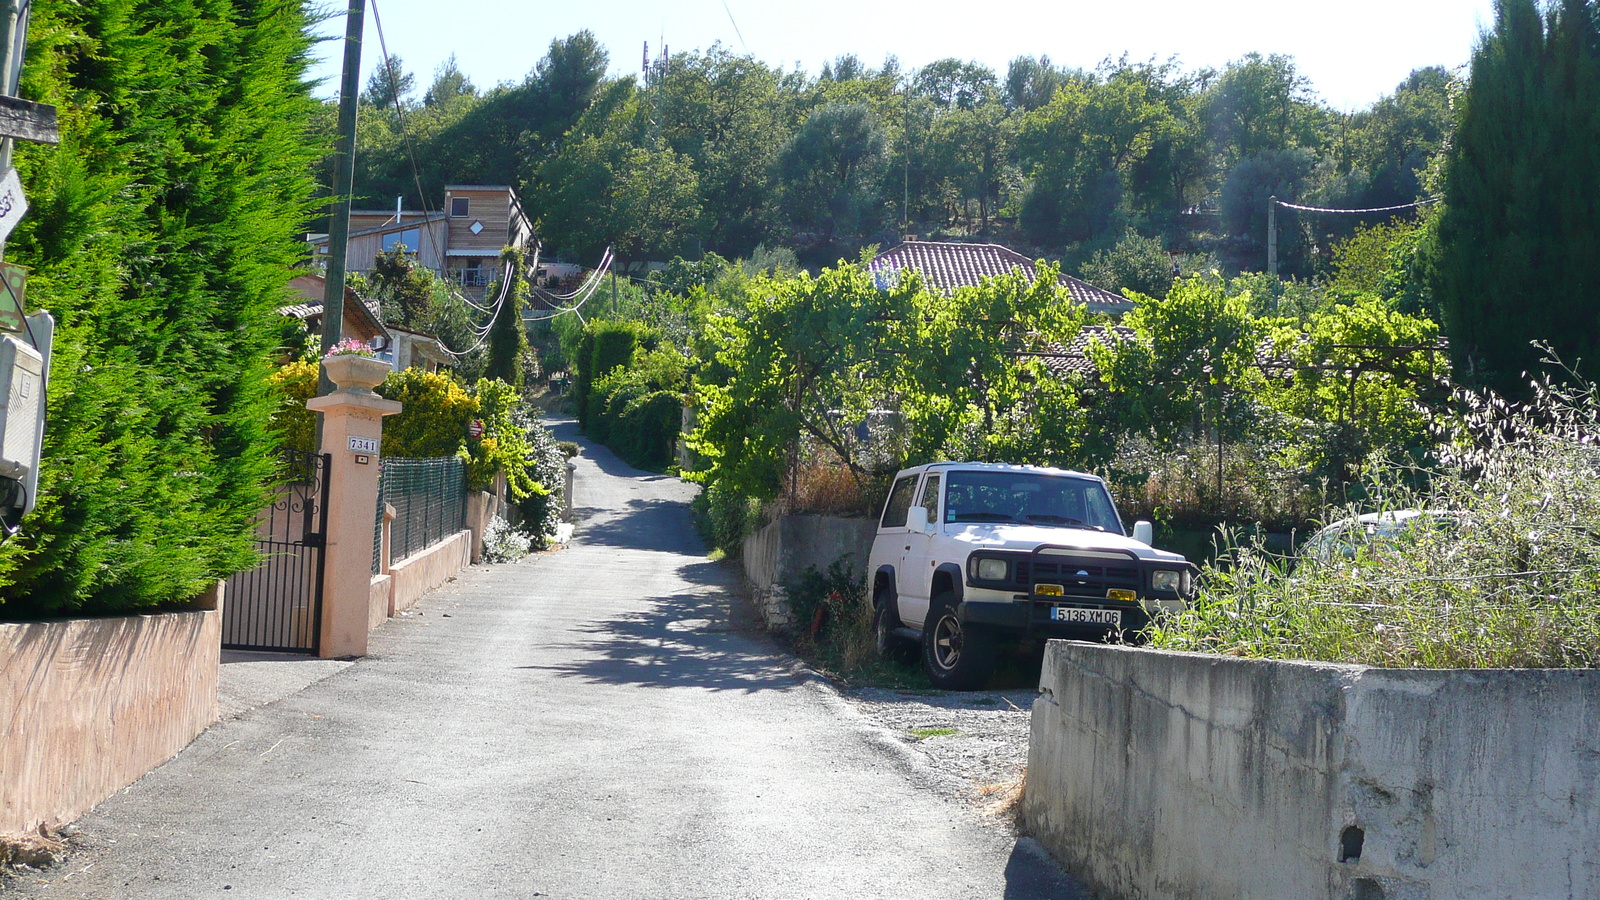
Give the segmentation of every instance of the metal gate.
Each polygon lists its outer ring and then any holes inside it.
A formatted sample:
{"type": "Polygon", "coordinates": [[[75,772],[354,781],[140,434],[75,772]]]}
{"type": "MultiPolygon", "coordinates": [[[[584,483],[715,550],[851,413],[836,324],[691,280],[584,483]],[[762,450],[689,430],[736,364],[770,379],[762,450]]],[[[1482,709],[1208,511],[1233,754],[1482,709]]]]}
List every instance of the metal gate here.
{"type": "Polygon", "coordinates": [[[317,653],[319,645],[324,559],[323,549],[328,517],[326,501],[331,456],[285,449],[280,451],[280,480],[272,503],[259,514],[256,547],[264,559],[258,567],[229,578],[223,606],[222,643],[223,648],[317,653]]]}

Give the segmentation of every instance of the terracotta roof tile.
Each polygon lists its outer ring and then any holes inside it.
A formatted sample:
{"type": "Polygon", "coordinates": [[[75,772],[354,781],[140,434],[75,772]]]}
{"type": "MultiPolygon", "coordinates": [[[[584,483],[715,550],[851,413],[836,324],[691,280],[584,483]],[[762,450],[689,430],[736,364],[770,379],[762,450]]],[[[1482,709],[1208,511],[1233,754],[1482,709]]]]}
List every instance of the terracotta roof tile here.
{"type": "MultiPolygon", "coordinates": [[[[931,288],[949,294],[959,287],[977,286],[983,277],[995,277],[1019,270],[1033,278],[1036,262],[1001,245],[947,242],[907,241],[877,256],[869,266],[869,271],[884,272],[907,269],[917,270],[931,288]]],[[[1132,309],[1133,304],[1125,298],[1062,273],[1058,279],[1073,299],[1096,311],[1117,312],[1132,309]]]]}

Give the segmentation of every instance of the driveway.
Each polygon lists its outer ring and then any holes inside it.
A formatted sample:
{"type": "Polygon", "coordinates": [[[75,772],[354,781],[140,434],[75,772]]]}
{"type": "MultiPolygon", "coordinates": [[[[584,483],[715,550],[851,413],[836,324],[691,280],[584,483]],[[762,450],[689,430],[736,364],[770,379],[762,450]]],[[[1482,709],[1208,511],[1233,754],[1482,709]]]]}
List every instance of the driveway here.
{"type": "MultiPolygon", "coordinates": [[[[1085,897],[1030,840],[1019,841],[935,784],[939,776],[760,637],[730,627],[731,571],[706,559],[685,507],[693,489],[675,479],[632,471],[601,447],[585,444],[577,474],[578,534],[570,548],[510,565],[475,568],[375,634],[372,654],[286,698],[223,721],[160,769],[113,797],[79,823],[81,848],[58,867],[0,888],[10,895],[48,897],[804,898],[1085,897]]],[[[567,423],[559,436],[579,439],[567,423]]]]}

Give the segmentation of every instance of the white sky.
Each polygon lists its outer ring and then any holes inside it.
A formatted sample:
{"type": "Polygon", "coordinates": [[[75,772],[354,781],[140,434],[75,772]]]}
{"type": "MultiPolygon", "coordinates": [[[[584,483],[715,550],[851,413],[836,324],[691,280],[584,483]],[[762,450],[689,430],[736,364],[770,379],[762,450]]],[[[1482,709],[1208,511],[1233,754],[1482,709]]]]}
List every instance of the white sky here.
{"type": "MultiPolygon", "coordinates": [[[[1302,0],[1008,0],[911,3],[880,0],[673,0],[581,0],[540,4],[495,0],[368,0],[362,84],[380,57],[375,8],[391,53],[401,57],[423,91],[437,65],[454,52],[461,68],[481,89],[503,81],[521,81],[554,39],[588,28],[610,52],[613,74],[638,72],[643,42],[648,41],[654,57],[663,38],[673,52],[703,49],[716,42],[790,70],[798,66],[813,74],[838,54],[853,53],[874,68],[892,53],[909,69],[946,56],[981,61],[1003,76],[1015,56],[1047,54],[1055,63],[1090,68],[1106,57],[1126,53],[1133,59],[1177,57],[1185,67],[1219,66],[1250,51],[1291,54],[1319,94],[1336,109],[1359,110],[1389,91],[1414,68],[1437,64],[1452,67],[1466,63],[1479,30],[1492,19],[1492,0],[1346,0],[1311,4],[1302,0]]],[[[322,96],[336,96],[342,41],[323,43],[322,96]]],[[[343,37],[345,1],[328,0],[340,13],[321,26],[324,33],[343,37]]]]}

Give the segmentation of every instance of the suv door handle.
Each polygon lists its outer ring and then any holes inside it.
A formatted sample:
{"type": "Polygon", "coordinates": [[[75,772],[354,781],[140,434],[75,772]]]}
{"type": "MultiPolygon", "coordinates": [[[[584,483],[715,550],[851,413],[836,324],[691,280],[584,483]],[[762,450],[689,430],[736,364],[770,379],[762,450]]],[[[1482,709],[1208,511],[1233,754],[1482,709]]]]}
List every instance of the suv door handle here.
{"type": "Polygon", "coordinates": [[[911,549],[910,545],[906,545],[903,549],[908,551],[911,549]]]}

